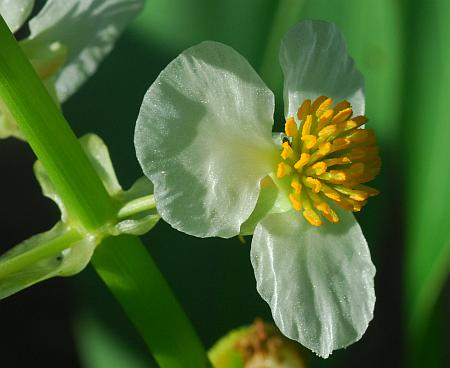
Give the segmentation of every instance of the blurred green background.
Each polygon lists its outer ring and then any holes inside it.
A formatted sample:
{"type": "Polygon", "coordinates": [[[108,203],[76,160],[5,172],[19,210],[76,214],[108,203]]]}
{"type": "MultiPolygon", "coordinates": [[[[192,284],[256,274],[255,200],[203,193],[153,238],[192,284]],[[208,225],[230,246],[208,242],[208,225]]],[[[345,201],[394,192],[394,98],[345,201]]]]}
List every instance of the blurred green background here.
{"type": "MultiPolygon", "coordinates": [[[[387,0],[225,0],[148,0],[144,12],[133,22],[94,76],[62,107],[78,136],[93,131],[107,142],[120,182],[127,188],[141,173],[135,157],[133,142],[134,125],[144,93],[163,68],[184,49],[206,39],[222,41],[243,54],[277,94],[276,128],[283,125],[280,70],[278,64],[278,40],[290,26],[302,19],[320,19],[336,22],[346,37],[350,52],[366,79],[366,100],[369,123],[378,135],[383,162],[382,173],[373,185],[381,189],[381,195],[372,199],[357,217],[367,238],[377,268],[375,317],[361,341],[323,360],[308,354],[310,367],[450,367],[450,323],[449,310],[450,222],[447,215],[450,197],[450,0],[409,1],[387,0]]],[[[49,280],[0,303],[1,367],[49,366],[106,368],[123,367],[152,367],[151,356],[117,304],[92,269],[88,269],[74,278],[49,280]]],[[[243,245],[236,239],[197,239],[175,231],[162,221],[143,239],[208,348],[232,328],[251,323],[258,316],[270,321],[270,309],[257,294],[249,256],[250,241],[243,245]]],[[[0,142],[1,197],[0,216],[2,232],[1,251],[35,233],[46,230],[58,217],[56,208],[41,196],[31,170],[34,157],[26,144],[10,139],[0,142]]]]}

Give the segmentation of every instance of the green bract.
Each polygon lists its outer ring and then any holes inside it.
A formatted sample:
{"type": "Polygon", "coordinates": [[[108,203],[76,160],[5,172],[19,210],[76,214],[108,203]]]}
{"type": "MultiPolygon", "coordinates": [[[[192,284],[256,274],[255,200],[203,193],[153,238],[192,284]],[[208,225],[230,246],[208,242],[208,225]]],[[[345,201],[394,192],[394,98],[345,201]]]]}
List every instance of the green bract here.
{"type": "Polygon", "coordinates": [[[61,212],[61,220],[49,231],[34,236],[17,245],[0,257],[0,300],[31,285],[54,276],[70,276],[83,270],[90,260],[95,248],[103,238],[113,235],[126,234],[141,235],[149,231],[159,221],[159,216],[155,210],[152,193],[153,187],[150,181],[144,177],[140,179],[128,190],[124,191],[120,185],[115,174],[106,145],[98,136],[91,134],[81,138],[80,143],[102,181],[108,193],[117,204],[117,221],[93,232],[87,232],[78,225],[76,220],[69,218],[67,212],[61,199],[39,161],[34,165],[34,170],[44,195],[53,200],[58,206],[61,212]]]}
{"type": "MultiPolygon", "coordinates": [[[[280,152],[279,147],[272,139],[274,100],[273,94],[245,59],[230,47],[214,42],[204,42],[183,52],[164,69],[145,95],[136,126],[135,141],[137,156],[145,174],[154,184],[157,207],[161,217],[178,230],[200,237],[216,236],[227,237],[254,232],[251,248],[251,257],[259,293],[270,305],[275,322],[283,333],[325,358],[335,349],[346,347],[361,338],[373,316],[375,271],[365,239],[353,215],[339,210],[340,223],[313,227],[290,206],[285,194],[274,187],[270,177],[274,177],[280,152]]],[[[363,79],[347,52],[345,41],[335,25],[324,22],[304,21],[292,28],[283,39],[280,52],[280,61],[285,78],[284,89],[285,112],[287,117],[294,115],[305,98],[313,99],[321,95],[350,102],[356,114],[364,113],[363,79]]]]}
{"type": "MultiPolygon", "coordinates": [[[[73,94],[82,84],[86,79],[94,73],[100,61],[112,50],[114,43],[125,27],[143,6],[143,0],[48,0],[38,14],[29,21],[30,35],[19,43],[51,94],[55,97],[55,101],[63,102],[73,94]]],[[[21,28],[29,16],[34,6],[34,0],[0,0],[0,13],[5,19],[11,31],[14,32],[21,28]]],[[[15,123],[11,118],[0,113],[0,138],[11,136],[22,137],[15,123]]]]}

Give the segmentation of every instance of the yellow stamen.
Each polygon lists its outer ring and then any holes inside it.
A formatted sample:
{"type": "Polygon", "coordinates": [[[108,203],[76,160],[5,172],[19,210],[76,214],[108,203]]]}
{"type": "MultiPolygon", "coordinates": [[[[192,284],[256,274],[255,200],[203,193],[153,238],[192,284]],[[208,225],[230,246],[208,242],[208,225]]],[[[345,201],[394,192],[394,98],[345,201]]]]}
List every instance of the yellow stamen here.
{"type": "Polygon", "coordinates": [[[308,149],[313,148],[317,141],[317,138],[313,135],[303,135],[301,138],[301,139],[304,143],[305,147],[308,149]]]}
{"type": "Polygon", "coordinates": [[[322,200],[320,196],[311,192],[310,191],[309,195],[313,202],[316,209],[318,209],[327,220],[333,223],[337,223],[339,222],[339,218],[335,211],[330,207],[328,203],[323,200],[322,200]]]}
{"type": "Polygon", "coordinates": [[[337,165],[344,165],[350,163],[351,163],[351,161],[348,157],[344,156],[342,157],[340,157],[329,159],[324,160],[325,164],[326,162],[327,167],[329,167],[337,165]]]}
{"type": "Polygon", "coordinates": [[[325,111],[329,109],[329,108],[332,104],[332,100],[331,98],[327,98],[321,103],[317,109],[316,114],[317,117],[320,117],[325,111]]]}
{"type": "Polygon", "coordinates": [[[302,137],[310,134],[311,127],[312,123],[312,115],[307,115],[306,118],[303,123],[302,130],[302,137]]]}
{"type": "Polygon", "coordinates": [[[355,187],[356,190],[360,190],[366,192],[369,197],[375,196],[379,194],[380,193],[378,190],[371,187],[360,184],[355,187]]]}
{"type": "Polygon", "coordinates": [[[312,177],[303,177],[303,182],[307,187],[311,188],[314,193],[319,193],[321,189],[322,185],[320,181],[320,180],[317,179],[312,177]]]}
{"type": "Polygon", "coordinates": [[[336,114],[341,111],[352,106],[350,104],[349,102],[344,100],[345,101],[342,101],[337,104],[336,105],[334,109],[336,113],[336,114]]]}
{"type": "Polygon", "coordinates": [[[328,181],[331,183],[344,183],[347,178],[347,176],[345,172],[341,170],[331,170],[330,172],[326,172],[318,177],[323,180],[328,181]]]}
{"type": "Polygon", "coordinates": [[[345,121],[351,116],[353,112],[352,108],[345,108],[337,113],[333,118],[332,121],[333,124],[336,124],[341,123],[345,121]]]}
{"type": "Polygon", "coordinates": [[[338,191],[349,196],[349,198],[353,199],[357,201],[363,201],[367,199],[369,195],[368,193],[362,190],[360,190],[352,189],[342,185],[336,185],[334,188],[338,191]]]}
{"type": "Polygon", "coordinates": [[[296,136],[298,132],[298,128],[296,123],[293,117],[291,117],[287,119],[285,125],[285,132],[287,136],[292,137],[296,136]]]}
{"type": "Polygon", "coordinates": [[[281,153],[281,157],[285,160],[289,158],[293,159],[294,157],[294,152],[289,143],[288,142],[284,142],[282,145],[283,149],[281,153]]]}
{"type": "Polygon", "coordinates": [[[307,209],[303,211],[303,215],[309,223],[313,225],[318,227],[322,225],[322,221],[321,221],[319,216],[318,215],[314,210],[310,209],[307,209]]]}
{"type": "Polygon", "coordinates": [[[279,178],[281,178],[285,176],[290,174],[292,171],[292,167],[283,162],[280,162],[277,167],[277,171],[276,176],[279,178]]]}
{"type": "Polygon", "coordinates": [[[306,116],[306,115],[310,114],[311,104],[311,100],[308,99],[304,101],[298,110],[297,115],[297,116],[299,120],[303,120],[306,116]]]}
{"type": "Polygon", "coordinates": [[[294,164],[294,168],[297,170],[301,170],[309,161],[310,157],[310,154],[306,153],[302,153],[299,160],[294,164]]]}
{"type": "Polygon", "coordinates": [[[355,123],[356,123],[357,128],[358,127],[365,124],[368,120],[365,116],[356,116],[358,117],[354,117],[350,120],[353,121],[355,123]]]}
{"type": "Polygon", "coordinates": [[[316,175],[318,176],[326,172],[327,168],[327,164],[323,161],[319,161],[321,162],[316,162],[316,163],[308,167],[308,169],[304,172],[308,175],[316,175]]]}
{"type": "Polygon", "coordinates": [[[310,111],[310,115],[311,114],[316,111],[321,104],[326,100],[329,98],[326,96],[320,96],[316,98],[312,104],[310,111]]]}
{"type": "Polygon", "coordinates": [[[340,201],[341,199],[341,195],[336,191],[324,183],[322,181],[322,193],[327,197],[335,201],[340,201]]]}
{"type": "Polygon", "coordinates": [[[300,197],[298,193],[291,193],[290,195],[289,193],[289,198],[292,204],[294,209],[298,211],[300,211],[302,208],[302,202],[300,201],[300,197]]]}
{"type": "Polygon", "coordinates": [[[299,181],[298,177],[294,177],[291,182],[291,186],[294,190],[295,193],[300,194],[302,189],[302,185],[299,181]]]}
{"type": "Polygon", "coordinates": [[[363,116],[352,117],[353,110],[349,102],[343,100],[334,106],[332,99],[325,96],[319,96],[314,101],[306,100],[302,103],[297,112],[297,116],[300,122],[299,127],[293,117],[287,119],[285,125],[285,131],[290,140],[282,143],[281,157],[284,161],[278,163],[276,174],[278,178],[288,177],[291,189],[288,195],[294,209],[302,212],[306,220],[314,226],[320,226],[322,222],[322,217],[333,223],[339,222],[339,217],[330,205],[336,205],[349,211],[359,211],[365,204],[368,198],[378,194],[377,190],[362,184],[373,179],[380,171],[381,163],[375,137],[372,130],[363,128],[368,119],[363,116]]]}
{"type": "Polygon", "coordinates": [[[328,109],[321,115],[320,116],[318,120],[318,130],[320,130],[329,123],[332,117],[333,117],[334,111],[333,109],[328,109]]]}

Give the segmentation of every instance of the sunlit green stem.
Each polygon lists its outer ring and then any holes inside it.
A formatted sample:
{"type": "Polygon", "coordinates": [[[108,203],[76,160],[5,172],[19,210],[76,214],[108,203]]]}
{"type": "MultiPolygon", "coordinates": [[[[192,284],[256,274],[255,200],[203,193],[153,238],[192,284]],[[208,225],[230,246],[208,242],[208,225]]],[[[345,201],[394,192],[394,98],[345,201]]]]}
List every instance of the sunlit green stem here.
{"type": "Polygon", "coordinates": [[[0,267],[0,280],[4,277],[23,270],[41,260],[47,258],[51,257],[72,246],[77,242],[83,239],[83,237],[79,232],[74,229],[69,229],[56,238],[43,244],[38,247],[34,247],[24,253],[2,261],[0,267]]]}
{"type": "Polygon", "coordinates": [[[67,122],[57,107],[6,25],[0,16],[0,98],[11,116],[17,123],[21,131],[51,178],[53,184],[64,203],[71,218],[79,225],[88,231],[97,229],[114,218],[114,206],[100,179],[96,173],[67,122]]]}
{"type": "Polygon", "coordinates": [[[178,368],[194,367],[198,368],[209,367],[209,363],[202,347],[201,343],[192,327],[150,255],[137,237],[125,235],[112,238],[107,238],[96,251],[92,260],[97,272],[118,300],[150,348],[156,360],[161,367],[178,368]]]}
{"type": "Polygon", "coordinates": [[[147,210],[153,209],[156,205],[155,200],[153,195],[148,195],[136,199],[126,203],[124,206],[119,209],[118,214],[118,218],[122,219],[147,210]]]}
{"type": "Polygon", "coordinates": [[[268,36],[265,49],[263,54],[262,61],[259,72],[263,79],[274,92],[278,92],[281,88],[282,74],[278,59],[280,44],[281,39],[288,29],[298,21],[301,10],[303,6],[304,0],[279,0],[278,4],[268,36]]]}

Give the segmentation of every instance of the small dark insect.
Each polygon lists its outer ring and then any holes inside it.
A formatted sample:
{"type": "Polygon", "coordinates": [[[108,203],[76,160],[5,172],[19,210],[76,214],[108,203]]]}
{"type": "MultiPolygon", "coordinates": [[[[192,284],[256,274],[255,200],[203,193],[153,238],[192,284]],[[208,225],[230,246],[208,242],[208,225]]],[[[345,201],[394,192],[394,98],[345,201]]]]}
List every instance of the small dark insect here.
{"type": "Polygon", "coordinates": [[[289,142],[287,143],[291,146],[292,143],[290,137],[287,136],[283,134],[282,137],[282,143],[289,142]]]}

